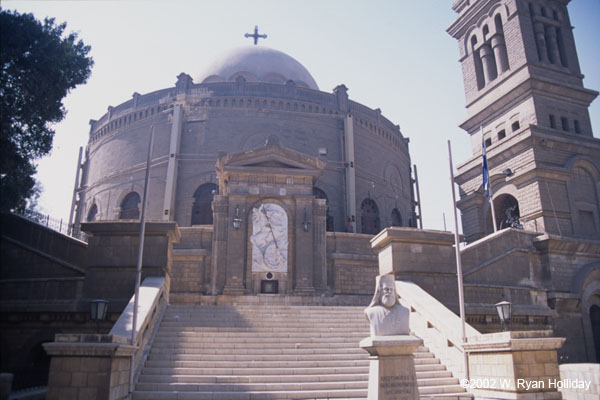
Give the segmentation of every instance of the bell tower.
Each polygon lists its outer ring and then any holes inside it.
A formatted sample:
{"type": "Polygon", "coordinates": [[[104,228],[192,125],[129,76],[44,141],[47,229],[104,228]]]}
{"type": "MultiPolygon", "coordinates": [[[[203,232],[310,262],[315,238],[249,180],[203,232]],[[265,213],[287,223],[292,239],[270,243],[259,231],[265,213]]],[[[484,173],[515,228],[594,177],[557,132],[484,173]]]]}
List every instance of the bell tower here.
{"type": "Polygon", "coordinates": [[[446,31],[458,41],[466,98],[467,117],[460,125],[471,137],[472,157],[458,166],[456,181],[460,187],[461,198],[458,205],[463,215],[463,230],[467,240],[472,241],[494,231],[489,202],[482,187],[482,143],[485,143],[497,228],[514,227],[572,237],[600,238],[600,140],[593,137],[588,108],[599,92],[584,88],[567,7],[570,0],[456,0],[452,6],[458,17],[446,31]]]}

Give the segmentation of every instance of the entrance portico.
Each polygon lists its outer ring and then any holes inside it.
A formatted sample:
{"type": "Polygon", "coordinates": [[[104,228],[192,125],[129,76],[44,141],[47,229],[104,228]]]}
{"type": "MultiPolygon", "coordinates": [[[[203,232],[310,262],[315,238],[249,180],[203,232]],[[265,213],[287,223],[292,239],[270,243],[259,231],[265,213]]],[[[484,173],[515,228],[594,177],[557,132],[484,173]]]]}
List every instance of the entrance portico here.
{"type": "Polygon", "coordinates": [[[214,226],[212,267],[213,273],[212,294],[237,294],[277,293],[284,294],[312,294],[327,290],[327,274],[325,236],[326,228],[326,200],[314,198],[313,188],[316,181],[323,173],[325,161],[280,146],[278,138],[272,135],[263,148],[222,156],[217,161],[217,171],[220,194],[214,196],[213,207],[214,226]]]}

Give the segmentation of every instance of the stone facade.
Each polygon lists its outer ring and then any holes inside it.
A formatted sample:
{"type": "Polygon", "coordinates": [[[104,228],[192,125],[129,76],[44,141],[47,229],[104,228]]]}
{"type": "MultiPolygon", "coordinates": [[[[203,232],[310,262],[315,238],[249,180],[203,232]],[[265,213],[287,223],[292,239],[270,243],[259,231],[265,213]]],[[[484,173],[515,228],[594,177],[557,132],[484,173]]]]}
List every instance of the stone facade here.
{"type": "Polygon", "coordinates": [[[468,116],[460,126],[471,136],[473,157],[459,165],[456,181],[460,186],[461,199],[458,204],[463,214],[463,229],[467,240],[472,241],[494,231],[490,208],[482,189],[481,158],[483,141],[486,146],[497,226],[507,227],[507,209],[516,206],[512,214],[520,218],[520,222],[526,229],[572,237],[600,239],[600,141],[593,136],[587,107],[599,92],[584,88],[567,9],[568,1],[528,2],[513,0],[475,2],[457,1],[453,8],[460,15],[447,31],[458,41],[466,94],[468,116]]]}
{"type": "MultiPolygon", "coordinates": [[[[349,99],[346,86],[340,85],[329,94],[294,82],[255,81],[245,74],[239,74],[231,81],[217,81],[211,78],[195,85],[187,74],[180,74],[174,87],[142,95],[135,93],[131,100],[109,109],[99,120],[92,120],[81,187],[77,221],[108,220],[130,217],[123,209],[129,194],[135,193],[140,197],[143,190],[144,163],[151,128],[155,134],[149,190],[148,218],[176,221],[180,227],[210,223],[210,216],[206,221],[193,217],[194,212],[210,214],[210,200],[202,205],[197,204],[203,188],[208,188],[208,194],[218,186],[215,164],[220,153],[234,153],[262,146],[270,135],[277,135],[283,146],[311,156],[319,156],[328,162],[325,170],[314,186],[319,198],[326,198],[328,202],[328,230],[345,231],[347,217],[351,217],[358,232],[374,234],[383,227],[393,225],[416,226],[413,201],[410,159],[407,140],[398,127],[385,118],[379,109],[371,109],[349,99]],[[369,221],[363,221],[365,212],[369,221]]],[[[134,208],[138,207],[138,196],[133,202],[134,208]]]]}

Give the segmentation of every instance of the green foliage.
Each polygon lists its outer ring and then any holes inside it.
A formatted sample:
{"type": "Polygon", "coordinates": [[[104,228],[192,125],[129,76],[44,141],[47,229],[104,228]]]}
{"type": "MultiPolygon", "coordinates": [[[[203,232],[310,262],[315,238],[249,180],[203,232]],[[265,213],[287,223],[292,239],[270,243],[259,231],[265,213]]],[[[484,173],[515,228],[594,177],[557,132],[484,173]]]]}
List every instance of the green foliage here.
{"type": "Polygon", "coordinates": [[[35,19],[32,14],[21,14],[0,9],[0,62],[1,66],[0,83],[0,117],[1,121],[0,144],[0,211],[7,211],[25,207],[28,198],[35,193],[33,176],[36,171],[35,160],[49,153],[51,149],[54,133],[51,124],[61,121],[67,113],[61,101],[73,87],[79,84],[85,83],[91,72],[93,60],[87,56],[90,50],[73,32],[63,36],[66,24],[55,25],[54,19],[46,18],[43,23],[35,19]]]}

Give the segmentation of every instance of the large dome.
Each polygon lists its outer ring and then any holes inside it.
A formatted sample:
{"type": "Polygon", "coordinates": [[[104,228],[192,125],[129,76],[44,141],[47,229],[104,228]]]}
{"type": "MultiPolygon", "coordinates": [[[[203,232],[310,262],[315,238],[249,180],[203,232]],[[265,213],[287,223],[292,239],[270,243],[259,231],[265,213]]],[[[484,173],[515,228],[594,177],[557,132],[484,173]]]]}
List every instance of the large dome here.
{"type": "Polygon", "coordinates": [[[223,54],[199,75],[199,81],[205,83],[235,81],[238,76],[243,76],[248,82],[263,82],[284,84],[289,80],[293,80],[297,85],[319,90],[318,86],[313,78],[306,68],[296,60],[283,52],[262,46],[245,46],[231,49],[223,54]]]}

